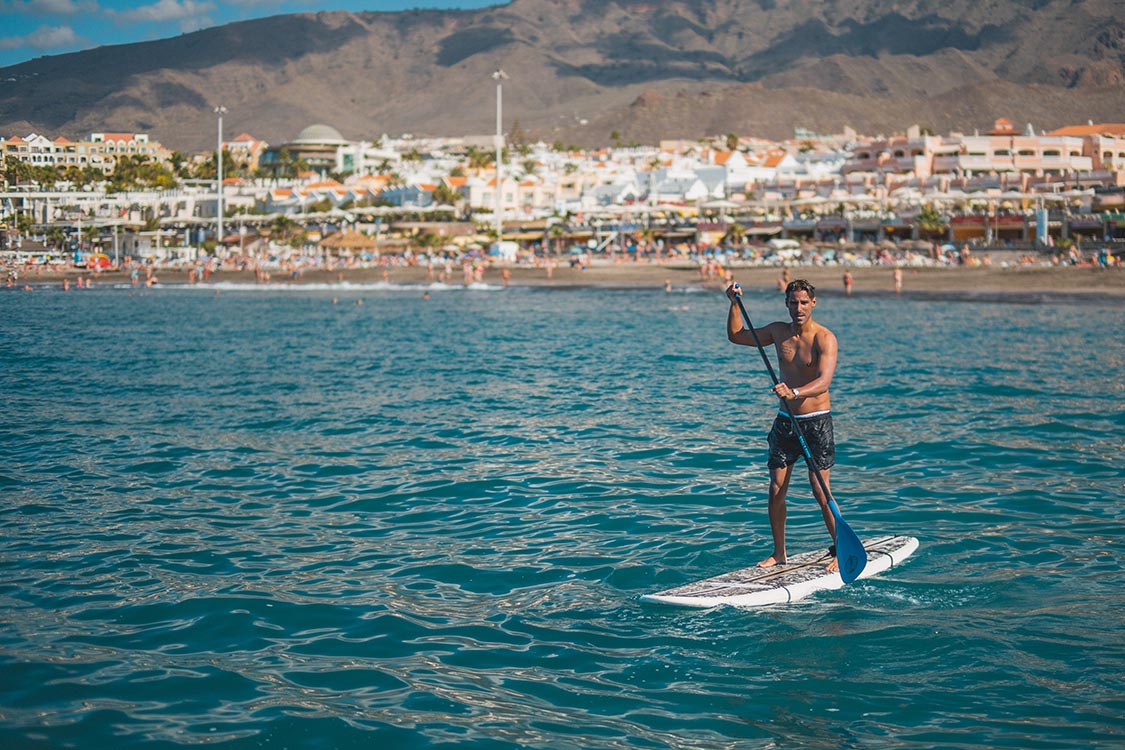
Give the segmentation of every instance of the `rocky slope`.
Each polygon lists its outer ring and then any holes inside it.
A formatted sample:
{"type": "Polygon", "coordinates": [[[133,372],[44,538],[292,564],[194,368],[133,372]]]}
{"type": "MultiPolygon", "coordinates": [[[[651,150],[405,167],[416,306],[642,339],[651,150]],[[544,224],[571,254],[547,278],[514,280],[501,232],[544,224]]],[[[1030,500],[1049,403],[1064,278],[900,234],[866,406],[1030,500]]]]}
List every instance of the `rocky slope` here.
{"type": "Polygon", "coordinates": [[[550,141],[588,145],[607,144],[612,131],[628,142],[733,132],[785,138],[797,127],[836,133],[847,125],[865,133],[894,132],[916,123],[940,132],[988,127],[998,115],[1045,129],[1084,121],[1125,121],[1125,25],[1118,0],[641,0],[515,0],[509,4],[476,11],[336,12],[286,15],[237,23],[153,42],[115,46],[44,58],[0,69],[0,135],[22,135],[30,131],[79,138],[91,131],[139,131],[185,151],[208,148],[215,134],[214,105],[227,106],[226,133],[246,132],[281,144],[311,122],[330,123],[351,139],[403,133],[453,135],[492,132],[495,124],[495,85],[489,74],[499,67],[511,75],[504,88],[504,123],[550,141]]]}

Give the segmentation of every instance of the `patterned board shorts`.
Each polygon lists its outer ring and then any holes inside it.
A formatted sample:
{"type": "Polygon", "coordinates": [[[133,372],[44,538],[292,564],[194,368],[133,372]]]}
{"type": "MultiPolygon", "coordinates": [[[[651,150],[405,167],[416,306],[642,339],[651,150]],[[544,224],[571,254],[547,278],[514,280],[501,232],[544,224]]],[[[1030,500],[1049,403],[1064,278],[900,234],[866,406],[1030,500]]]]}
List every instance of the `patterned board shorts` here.
{"type": "MultiPolygon", "coordinates": [[[[832,418],[830,412],[808,417],[797,417],[814,463],[809,468],[828,469],[834,465],[835,450],[832,418]]],[[[767,464],[769,468],[781,468],[791,465],[804,456],[801,446],[789,416],[780,414],[776,417],[768,437],[769,453],[767,464]]]]}

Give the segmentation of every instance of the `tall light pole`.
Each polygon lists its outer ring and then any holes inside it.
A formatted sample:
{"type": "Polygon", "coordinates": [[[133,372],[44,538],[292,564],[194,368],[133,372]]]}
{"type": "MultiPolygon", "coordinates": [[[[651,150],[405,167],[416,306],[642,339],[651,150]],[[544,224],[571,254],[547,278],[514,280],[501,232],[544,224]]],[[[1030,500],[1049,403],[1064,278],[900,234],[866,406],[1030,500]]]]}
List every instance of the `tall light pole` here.
{"type": "Polygon", "coordinates": [[[503,143],[502,126],[502,82],[510,77],[503,71],[498,69],[492,74],[492,78],[497,81],[496,108],[496,140],[495,144],[496,150],[496,198],[495,219],[497,239],[497,252],[502,253],[502,147],[503,143]]]}
{"type": "Polygon", "coordinates": [[[228,110],[221,105],[214,108],[214,112],[218,115],[218,140],[216,156],[217,170],[217,252],[221,252],[223,236],[223,166],[222,152],[223,146],[223,139],[222,132],[223,116],[228,110]]]}

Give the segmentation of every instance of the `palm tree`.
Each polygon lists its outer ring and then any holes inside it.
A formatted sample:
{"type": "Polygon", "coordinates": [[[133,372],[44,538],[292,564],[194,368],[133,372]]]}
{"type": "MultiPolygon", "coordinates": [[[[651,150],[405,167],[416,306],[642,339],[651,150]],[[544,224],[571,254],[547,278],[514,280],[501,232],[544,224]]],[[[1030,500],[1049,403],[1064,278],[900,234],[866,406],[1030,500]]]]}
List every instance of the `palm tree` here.
{"type": "Polygon", "coordinates": [[[412,242],[415,246],[427,251],[435,249],[439,247],[443,244],[444,240],[440,235],[432,232],[425,232],[414,237],[412,242]]]}
{"type": "Polygon", "coordinates": [[[188,177],[190,173],[188,168],[189,158],[185,153],[178,151],[173,151],[169,159],[172,170],[178,178],[184,178],[188,177]]]}
{"type": "Polygon", "coordinates": [[[270,226],[270,231],[271,237],[276,235],[280,244],[289,244],[296,229],[296,224],[292,219],[285,215],[281,215],[274,218],[270,226]]]}
{"type": "Polygon", "coordinates": [[[48,244],[56,249],[61,249],[66,241],[66,232],[60,225],[53,225],[46,231],[46,237],[48,244]]]}
{"type": "Polygon", "coordinates": [[[11,184],[18,184],[30,182],[33,180],[34,169],[30,163],[20,160],[9,159],[6,164],[4,172],[4,176],[6,181],[11,184]]]}
{"type": "Polygon", "coordinates": [[[560,252],[562,243],[566,233],[564,226],[561,223],[557,223],[550,226],[548,230],[548,235],[553,246],[556,256],[560,252]]]}
{"type": "Polygon", "coordinates": [[[915,224],[919,231],[919,235],[925,237],[932,239],[939,239],[945,236],[948,231],[948,223],[945,217],[939,213],[936,209],[931,206],[925,206],[918,214],[915,219],[915,224]]]}
{"type": "Polygon", "coordinates": [[[744,243],[747,229],[735,221],[728,229],[725,239],[733,245],[740,246],[744,243]]]}
{"type": "Polygon", "coordinates": [[[480,170],[489,166],[495,161],[495,157],[493,153],[489,151],[483,150],[475,146],[470,146],[467,150],[466,154],[467,164],[469,168],[476,170],[480,170]]]}
{"type": "Polygon", "coordinates": [[[452,188],[447,182],[443,180],[438,184],[433,192],[433,197],[434,201],[440,204],[456,205],[461,201],[462,197],[460,193],[452,188]]]}

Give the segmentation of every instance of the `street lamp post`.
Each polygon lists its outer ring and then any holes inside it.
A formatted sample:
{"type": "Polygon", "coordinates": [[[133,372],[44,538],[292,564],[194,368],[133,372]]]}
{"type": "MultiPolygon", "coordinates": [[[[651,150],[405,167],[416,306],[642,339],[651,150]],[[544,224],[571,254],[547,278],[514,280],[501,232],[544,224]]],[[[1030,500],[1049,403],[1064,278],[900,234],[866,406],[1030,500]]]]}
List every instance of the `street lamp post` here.
{"type": "Polygon", "coordinates": [[[223,237],[223,215],[224,211],[223,200],[223,162],[222,157],[223,139],[222,132],[223,116],[228,110],[221,105],[214,108],[214,112],[218,115],[218,139],[216,156],[217,170],[217,251],[221,252],[223,237]]]}
{"type": "Polygon", "coordinates": [[[495,220],[497,239],[497,252],[502,253],[502,147],[503,143],[502,126],[502,82],[510,77],[503,71],[498,69],[492,74],[492,78],[497,81],[496,108],[496,138],[495,142],[496,152],[496,197],[495,220]]]}

